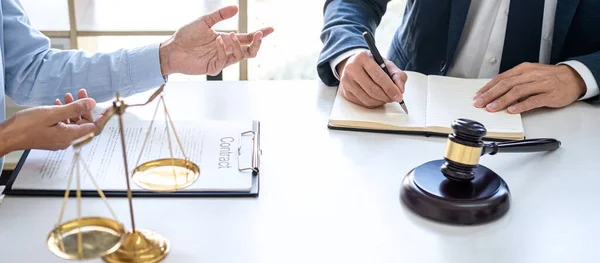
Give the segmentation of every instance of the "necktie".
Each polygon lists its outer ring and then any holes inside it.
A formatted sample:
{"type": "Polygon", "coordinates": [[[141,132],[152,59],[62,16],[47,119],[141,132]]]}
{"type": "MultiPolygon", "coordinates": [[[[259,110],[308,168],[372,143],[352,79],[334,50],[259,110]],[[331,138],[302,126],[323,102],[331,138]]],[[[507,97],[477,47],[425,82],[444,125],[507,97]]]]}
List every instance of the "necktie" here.
{"type": "Polygon", "coordinates": [[[511,0],[510,4],[504,44],[503,48],[503,52],[499,74],[514,67],[523,62],[539,62],[539,57],[544,9],[544,0],[511,0]]]}

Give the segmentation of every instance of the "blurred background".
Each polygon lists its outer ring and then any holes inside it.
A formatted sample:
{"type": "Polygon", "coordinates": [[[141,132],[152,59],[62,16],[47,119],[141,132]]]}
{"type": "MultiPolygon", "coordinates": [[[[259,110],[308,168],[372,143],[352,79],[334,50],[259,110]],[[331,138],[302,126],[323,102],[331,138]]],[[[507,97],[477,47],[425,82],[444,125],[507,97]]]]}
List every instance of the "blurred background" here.
{"type": "MultiPolygon", "coordinates": [[[[151,0],[21,0],[33,26],[51,38],[53,48],[70,49],[74,48],[91,52],[109,52],[121,48],[129,48],[163,41],[179,27],[202,15],[227,5],[239,5],[240,13],[230,20],[217,24],[216,30],[228,32],[250,32],[266,26],[274,26],[275,32],[264,40],[258,57],[241,64],[233,65],[225,69],[222,75],[222,80],[270,80],[317,79],[316,64],[321,47],[320,32],[323,25],[322,13],[325,0],[305,0],[301,1],[283,0],[171,0],[167,1],[151,0]]],[[[406,0],[393,0],[388,3],[388,11],[376,35],[377,44],[382,54],[386,54],[392,34],[400,23],[406,0]]],[[[206,76],[192,76],[174,75],[170,80],[206,80],[206,76]]]]}

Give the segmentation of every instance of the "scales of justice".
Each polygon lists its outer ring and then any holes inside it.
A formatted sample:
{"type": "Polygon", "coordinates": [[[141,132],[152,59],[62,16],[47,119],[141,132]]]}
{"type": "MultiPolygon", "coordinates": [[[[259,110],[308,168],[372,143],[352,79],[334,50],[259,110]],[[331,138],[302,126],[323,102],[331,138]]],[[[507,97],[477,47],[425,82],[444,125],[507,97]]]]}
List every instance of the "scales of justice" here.
{"type": "Polygon", "coordinates": [[[105,111],[105,117],[101,122],[97,131],[78,139],[72,143],[75,152],[69,174],[68,181],[57,225],[49,234],[47,238],[47,246],[52,253],[61,258],[69,260],[85,260],[99,258],[106,262],[140,262],[147,263],[158,262],[164,259],[170,251],[170,243],[165,237],[150,230],[136,228],[132,200],[131,180],[144,189],[157,192],[175,191],[188,187],[198,179],[200,172],[199,166],[190,161],[185,154],[164,100],[164,84],[143,104],[126,104],[117,93],[111,107],[105,111]],[[107,122],[115,113],[118,117],[118,123],[127,190],[127,196],[132,229],[127,230],[118,220],[106,197],[92,175],[89,168],[81,154],[81,148],[99,135],[107,122]],[[146,106],[157,98],[159,99],[143,143],[137,163],[130,177],[124,132],[123,115],[128,107],[146,106]],[[142,154],[150,136],[150,131],[161,103],[164,110],[170,158],[152,160],[139,164],[142,154]],[[80,176],[82,167],[111,214],[112,219],[103,217],[81,217],[81,199],[80,176]],[[75,173],[77,215],[75,219],[63,223],[65,207],[71,192],[70,188],[73,175],[75,173]],[[169,123],[180,148],[183,158],[174,158],[169,128],[169,123]]]}

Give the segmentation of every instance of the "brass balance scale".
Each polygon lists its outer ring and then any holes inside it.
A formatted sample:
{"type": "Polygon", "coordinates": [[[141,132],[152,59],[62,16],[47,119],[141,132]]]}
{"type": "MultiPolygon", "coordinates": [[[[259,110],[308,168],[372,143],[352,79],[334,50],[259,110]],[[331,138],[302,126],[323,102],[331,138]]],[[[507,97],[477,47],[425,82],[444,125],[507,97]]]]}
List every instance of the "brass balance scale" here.
{"type": "Polygon", "coordinates": [[[164,84],[143,104],[126,105],[117,92],[111,108],[104,112],[105,117],[100,125],[100,129],[77,140],[72,144],[75,152],[72,163],[57,225],[49,234],[47,240],[47,246],[52,253],[61,258],[69,260],[85,260],[99,258],[106,262],[138,262],[149,263],[158,262],[164,259],[170,251],[170,243],[166,238],[159,234],[149,230],[137,229],[135,225],[125,140],[123,122],[123,115],[128,107],[144,106],[159,98],[150,126],[144,140],[136,166],[132,173],[131,178],[138,186],[144,189],[157,192],[174,191],[180,190],[191,185],[199,178],[200,168],[186,156],[164,101],[164,84]],[[118,123],[121,142],[130,216],[132,225],[130,230],[126,230],[124,226],[119,222],[106,197],[92,175],[87,164],[81,154],[81,148],[92,140],[97,135],[101,133],[103,128],[110,118],[118,114],[118,123]],[[164,110],[170,157],[162,159],[152,160],[138,165],[149,137],[150,131],[162,102],[164,110]],[[81,193],[80,182],[81,166],[95,187],[97,192],[109,210],[112,218],[96,217],[81,217],[81,193]],[[73,174],[75,174],[77,209],[77,218],[63,223],[63,217],[66,204],[69,197],[73,174]],[[173,157],[173,153],[169,128],[169,123],[183,155],[183,159],[173,157]]]}

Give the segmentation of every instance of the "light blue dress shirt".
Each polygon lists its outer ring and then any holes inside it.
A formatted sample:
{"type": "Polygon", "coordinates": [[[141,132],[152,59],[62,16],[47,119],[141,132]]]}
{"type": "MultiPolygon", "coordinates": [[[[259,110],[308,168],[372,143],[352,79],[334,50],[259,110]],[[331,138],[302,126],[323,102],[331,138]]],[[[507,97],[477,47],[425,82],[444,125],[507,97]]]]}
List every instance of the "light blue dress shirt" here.
{"type": "MultiPolygon", "coordinates": [[[[85,88],[89,96],[100,102],[112,99],[118,90],[123,97],[158,87],[166,82],[166,78],[162,76],[160,68],[159,51],[159,43],[133,49],[122,49],[109,53],[97,53],[93,54],[75,50],[61,50],[51,49],[49,39],[31,25],[23,7],[18,0],[1,0],[0,11],[0,67],[2,71],[0,75],[0,82],[4,87],[4,92],[0,92],[0,121],[6,121],[6,107],[5,96],[8,96],[19,105],[28,106],[52,105],[57,98],[63,98],[66,93],[77,94],[79,89],[85,88]]],[[[0,164],[4,165],[2,157],[0,164]]]]}

